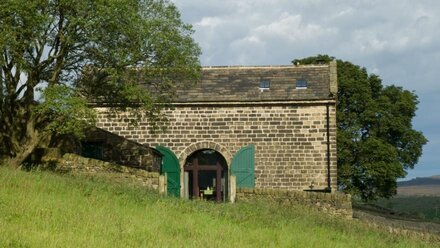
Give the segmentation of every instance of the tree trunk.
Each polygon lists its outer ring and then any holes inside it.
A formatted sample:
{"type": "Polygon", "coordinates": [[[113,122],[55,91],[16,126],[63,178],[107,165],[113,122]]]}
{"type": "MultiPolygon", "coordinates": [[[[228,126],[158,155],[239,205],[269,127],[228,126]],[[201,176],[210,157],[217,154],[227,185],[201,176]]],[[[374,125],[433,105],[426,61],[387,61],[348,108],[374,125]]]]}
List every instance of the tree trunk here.
{"type": "Polygon", "coordinates": [[[19,168],[25,161],[34,151],[38,146],[40,143],[41,145],[42,138],[37,134],[36,134],[31,137],[27,137],[27,142],[19,144],[15,144],[20,146],[20,149],[16,152],[14,157],[9,157],[11,158],[6,159],[5,163],[9,166],[15,168],[19,168]]]}
{"type": "Polygon", "coordinates": [[[38,138],[34,139],[36,140],[32,140],[27,143],[20,152],[17,153],[15,157],[11,158],[10,159],[6,161],[8,166],[15,168],[19,168],[25,161],[33,152],[38,145],[40,143],[38,138]]]}
{"type": "Polygon", "coordinates": [[[15,168],[19,168],[25,161],[34,151],[38,146],[46,146],[48,143],[48,139],[49,135],[43,131],[38,130],[36,126],[36,120],[32,117],[22,118],[26,116],[20,116],[12,118],[13,120],[12,124],[7,132],[9,133],[3,137],[8,140],[7,144],[9,144],[8,149],[11,151],[4,161],[1,161],[6,165],[15,168]],[[22,121],[27,118],[26,122],[22,121]],[[18,119],[23,118],[20,120],[18,119]]]}

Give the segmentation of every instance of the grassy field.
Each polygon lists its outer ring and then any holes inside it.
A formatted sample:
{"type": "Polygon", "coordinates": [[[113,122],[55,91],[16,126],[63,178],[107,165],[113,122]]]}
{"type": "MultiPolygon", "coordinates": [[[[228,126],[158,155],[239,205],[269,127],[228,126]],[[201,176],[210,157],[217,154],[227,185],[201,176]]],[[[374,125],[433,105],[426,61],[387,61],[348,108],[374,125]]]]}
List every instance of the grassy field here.
{"type": "Polygon", "coordinates": [[[366,227],[361,223],[333,218],[304,208],[288,208],[260,203],[256,204],[239,203],[235,204],[216,204],[207,202],[191,201],[163,197],[141,188],[114,183],[101,179],[89,179],[45,172],[26,172],[0,167],[0,247],[358,247],[434,247],[435,244],[395,235],[366,227]]]}
{"type": "Polygon", "coordinates": [[[397,212],[415,216],[421,219],[425,220],[429,220],[433,221],[440,222],[440,196],[426,196],[396,195],[398,196],[388,199],[382,199],[378,200],[376,204],[382,207],[384,207],[397,212]]]}
{"type": "Polygon", "coordinates": [[[398,196],[436,196],[440,198],[440,185],[417,185],[413,186],[402,186],[404,187],[399,186],[397,190],[398,192],[398,196]]]}

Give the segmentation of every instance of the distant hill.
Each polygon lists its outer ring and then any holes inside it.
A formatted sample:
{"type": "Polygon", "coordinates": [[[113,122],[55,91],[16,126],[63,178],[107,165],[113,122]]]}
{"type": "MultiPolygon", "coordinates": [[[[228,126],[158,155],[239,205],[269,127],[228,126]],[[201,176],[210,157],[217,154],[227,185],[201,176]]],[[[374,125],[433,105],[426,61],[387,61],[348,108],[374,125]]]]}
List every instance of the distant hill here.
{"type": "Polygon", "coordinates": [[[418,177],[414,179],[407,181],[398,182],[397,184],[398,188],[397,187],[398,195],[431,195],[440,196],[440,175],[436,175],[438,176],[424,177],[418,177]]]}
{"type": "Polygon", "coordinates": [[[398,187],[407,186],[411,186],[430,185],[440,185],[440,175],[435,175],[437,176],[425,177],[418,177],[414,179],[412,179],[408,181],[402,181],[397,183],[398,187]]]}

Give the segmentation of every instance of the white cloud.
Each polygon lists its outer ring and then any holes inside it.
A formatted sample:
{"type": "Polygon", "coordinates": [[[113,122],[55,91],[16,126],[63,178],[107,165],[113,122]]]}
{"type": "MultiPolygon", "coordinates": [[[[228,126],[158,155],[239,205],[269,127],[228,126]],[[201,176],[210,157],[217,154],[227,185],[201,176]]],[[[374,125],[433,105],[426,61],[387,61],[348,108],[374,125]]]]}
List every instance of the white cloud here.
{"type": "Polygon", "coordinates": [[[231,47],[242,47],[250,45],[257,46],[264,46],[265,44],[259,37],[252,35],[250,35],[232,42],[231,47]]]}
{"type": "Polygon", "coordinates": [[[333,28],[324,28],[319,25],[312,23],[308,23],[304,22],[302,16],[298,14],[290,14],[286,12],[283,12],[278,19],[268,24],[264,24],[259,26],[254,29],[256,33],[266,37],[275,37],[281,39],[286,39],[291,42],[302,40],[308,40],[317,38],[317,37],[326,35],[329,33],[335,32],[333,28]]]}
{"type": "Polygon", "coordinates": [[[183,19],[193,24],[196,31],[195,38],[202,48],[203,54],[201,58],[202,64],[208,65],[227,64],[287,64],[293,59],[323,53],[329,54],[365,66],[369,69],[382,72],[384,78],[403,83],[415,81],[414,64],[426,78],[423,83],[417,85],[416,90],[423,90],[427,87],[431,87],[434,78],[431,64],[440,63],[440,32],[436,32],[440,26],[440,1],[433,0],[429,1],[393,0],[382,1],[374,0],[364,0],[354,1],[346,0],[332,1],[316,0],[312,1],[306,0],[228,0],[222,1],[194,0],[190,1],[174,0],[182,13],[183,19]],[[397,69],[396,63],[411,61],[413,67],[397,69]]]}
{"type": "Polygon", "coordinates": [[[220,18],[218,17],[203,17],[199,22],[195,23],[195,26],[205,27],[214,28],[219,25],[225,22],[220,18]]]}
{"type": "Polygon", "coordinates": [[[348,7],[348,8],[342,10],[336,13],[336,15],[334,15],[334,18],[339,18],[348,16],[352,16],[354,12],[354,9],[352,7],[348,7]]]}

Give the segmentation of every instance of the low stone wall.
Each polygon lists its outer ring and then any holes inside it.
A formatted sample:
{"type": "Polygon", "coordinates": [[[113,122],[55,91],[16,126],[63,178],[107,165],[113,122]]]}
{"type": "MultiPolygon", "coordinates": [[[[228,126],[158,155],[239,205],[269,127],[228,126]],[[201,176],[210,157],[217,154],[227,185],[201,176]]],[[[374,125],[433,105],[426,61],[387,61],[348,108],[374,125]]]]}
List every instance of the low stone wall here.
{"type": "MultiPolygon", "coordinates": [[[[127,167],[127,166],[118,165],[94,159],[87,158],[74,154],[66,153],[60,158],[56,158],[52,160],[56,171],[69,172],[81,174],[85,174],[94,176],[99,175],[124,182],[132,183],[154,189],[159,191],[159,173],[155,172],[149,172],[145,170],[127,167]]],[[[45,157],[47,163],[51,164],[51,158],[45,157]]]]}
{"type": "Polygon", "coordinates": [[[273,202],[290,205],[304,205],[313,207],[323,212],[329,213],[330,215],[341,216],[351,220],[353,215],[351,199],[351,196],[343,193],[327,193],[317,192],[297,191],[287,190],[265,189],[237,189],[236,194],[236,201],[255,201],[259,200],[273,202]]]}
{"type": "Polygon", "coordinates": [[[153,172],[159,172],[162,161],[162,155],[156,149],[138,143],[99,128],[89,128],[85,134],[85,138],[81,141],[82,147],[80,148],[82,156],[106,161],[120,165],[123,165],[131,167],[138,168],[153,172]],[[100,154],[92,154],[97,156],[90,156],[86,146],[92,144],[100,150],[100,154]]]}

